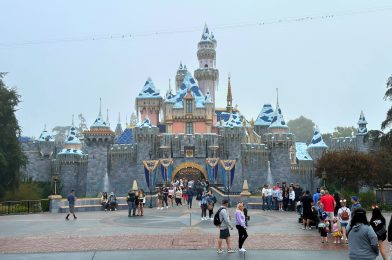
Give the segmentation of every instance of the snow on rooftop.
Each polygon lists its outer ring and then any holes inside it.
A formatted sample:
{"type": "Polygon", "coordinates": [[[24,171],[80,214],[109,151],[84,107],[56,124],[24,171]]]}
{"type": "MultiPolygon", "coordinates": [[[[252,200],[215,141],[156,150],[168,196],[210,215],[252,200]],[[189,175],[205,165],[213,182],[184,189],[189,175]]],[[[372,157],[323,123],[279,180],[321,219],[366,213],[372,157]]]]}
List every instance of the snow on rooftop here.
{"type": "Polygon", "coordinates": [[[36,140],[39,141],[45,141],[54,142],[55,140],[52,135],[49,134],[47,130],[43,130],[40,135],[36,140]]]}
{"type": "Polygon", "coordinates": [[[77,132],[76,134],[76,128],[73,126],[72,125],[69,131],[68,135],[65,140],[64,143],[67,144],[81,144],[81,142],[77,136],[76,137],[77,132]]]}
{"type": "Polygon", "coordinates": [[[189,90],[190,90],[191,94],[194,98],[195,106],[197,108],[204,108],[206,102],[205,98],[196,82],[190,73],[187,71],[185,74],[184,79],[180,87],[177,92],[177,94],[170,100],[174,100],[174,108],[183,108],[183,102],[184,98],[189,90]]]}
{"type": "Polygon", "coordinates": [[[324,148],[328,148],[328,147],[325,143],[322,138],[322,136],[317,126],[314,129],[313,137],[310,144],[309,143],[308,148],[315,147],[324,148]]]}
{"type": "Polygon", "coordinates": [[[60,155],[61,154],[71,154],[82,155],[80,156],[86,155],[83,152],[83,151],[76,149],[62,149],[61,152],[57,153],[60,155]]]}
{"type": "Polygon", "coordinates": [[[230,128],[239,127],[243,127],[243,126],[240,115],[236,112],[232,113],[231,112],[228,120],[223,122],[222,127],[230,128]]]}
{"type": "Polygon", "coordinates": [[[212,32],[210,32],[206,24],[205,25],[203,31],[202,38],[201,36],[201,41],[207,41],[216,42],[216,41],[212,32]]]}
{"type": "Polygon", "coordinates": [[[360,117],[358,121],[358,125],[363,124],[367,124],[367,122],[363,113],[363,111],[361,111],[360,117]]]}
{"type": "Polygon", "coordinates": [[[271,104],[264,104],[264,105],[254,124],[257,125],[265,126],[269,126],[271,124],[274,113],[274,111],[271,104]]]}
{"type": "Polygon", "coordinates": [[[146,81],[142,90],[139,94],[137,98],[161,98],[160,93],[161,92],[157,89],[156,88],[151,78],[149,77],[146,81]]]}
{"type": "Polygon", "coordinates": [[[297,142],[295,143],[296,149],[296,157],[297,159],[302,161],[307,160],[312,160],[312,159],[307,150],[308,147],[306,143],[301,142],[297,142]]]}
{"type": "Polygon", "coordinates": [[[91,126],[91,128],[109,128],[109,125],[108,124],[104,119],[100,111],[98,115],[98,116],[94,122],[91,126]]]}
{"type": "Polygon", "coordinates": [[[137,127],[142,128],[146,127],[150,128],[153,127],[149,118],[145,118],[143,121],[143,122],[137,124],[137,127]]]}
{"type": "Polygon", "coordinates": [[[270,125],[269,128],[288,128],[284,120],[283,115],[279,106],[279,104],[277,104],[277,106],[273,114],[272,120],[270,125]]]}

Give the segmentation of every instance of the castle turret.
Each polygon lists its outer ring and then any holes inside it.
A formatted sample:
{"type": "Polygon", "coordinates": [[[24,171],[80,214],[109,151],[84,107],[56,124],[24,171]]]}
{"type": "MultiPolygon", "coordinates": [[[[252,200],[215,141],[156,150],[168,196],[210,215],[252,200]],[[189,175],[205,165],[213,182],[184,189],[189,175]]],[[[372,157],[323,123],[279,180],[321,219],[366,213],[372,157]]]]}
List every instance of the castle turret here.
{"type": "Polygon", "coordinates": [[[60,177],[62,187],[61,192],[62,195],[67,195],[73,188],[78,196],[86,196],[87,178],[87,173],[86,175],[88,159],[86,154],[82,150],[82,144],[77,135],[77,131],[73,124],[70,128],[68,135],[65,140],[63,149],[58,153],[57,158],[58,169],[60,177]]]}
{"type": "Polygon", "coordinates": [[[363,113],[363,111],[361,111],[360,117],[357,123],[358,123],[358,126],[357,135],[366,135],[368,131],[367,130],[367,122],[363,113]]]}
{"type": "Polygon", "coordinates": [[[181,61],[180,64],[176,74],[176,81],[175,83],[176,90],[177,92],[182,83],[187,72],[187,70],[186,65],[183,65],[181,61]]]}
{"type": "Polygon", "coordinates": [[[144,121],[148,117],[153,125],[157,126],[159,123],[159,116],[162,105],[162,98],[158,89],[156,89],[154,84],[151,78],[148,78],[144,85],[142,90],[136,99],[136,109],[140,116],[141,121],[144,121]]]}
{"type": "Polygon", "coordinates": [[[198,82],[201,90],[204,95],[208,89],[210,90],[212,101],[215,102],[215,94],[217,83],[219,79],[219,72],[216,68],[216,50],[217,43],[212,32],[209,31],[207,25],[205,25],[201,39],[198,45],[198,49],[197,54],[199,62],[199,69],[195,70],[194,75],[198,82]]]}
{"type": "Polygon", "coordinates": [[[311,157],[313,158],[314,162],[316,162],[323,154],[328,148],[328,147],[323,140],[322,135],[320,132],[318,127],[316,126],[314,129],[314,131],[312,139],[307,149],[311,157]]]}
{"type": "Polygon", "coordinates": [[[55,141],[54,137],[50,134],[48,132],[46,129],[46,125],[43,131],[42,131],[40,135],[37,139],[38,146],[39,152],[42,157],[47,157],[51,158],[54,152],[55,148],[55,141]]]}
{"type": "Polygon", "coordinates": [[[120,137],[123,132],[121,124],[120,114],[119,112],[118,122],[116,126],[115,133],[115,138],[116,140],[120,137]]]}
{"type": "Polygon", "coordinates": [[[254,123],[254,129],[257,134],[261,136],[263,136],[268,131],[268,127],[269,127],[272,121],[272,119],[274,115],[274,111],[271,104],[264,104],[264,105],[255,122],[254,123]]]}
{"type": "Polygon", "coordinates": [[[100,109],[97,118],[91,126],[89,130],[84,131],[84,140],[86,144],[86,148],[88,155],[88,165],[89,165],[87,174],[88,178],[87,191],[87,195],[95,195],[99,192],[103,190],[104,184],[104,178],[106,174],[108,174],[109,163],[108,156],[108,151],[110,146],[113,142],[115,135],[108,125],[108,123],[103,119],[101,111],[101,104],[100,109]]]}

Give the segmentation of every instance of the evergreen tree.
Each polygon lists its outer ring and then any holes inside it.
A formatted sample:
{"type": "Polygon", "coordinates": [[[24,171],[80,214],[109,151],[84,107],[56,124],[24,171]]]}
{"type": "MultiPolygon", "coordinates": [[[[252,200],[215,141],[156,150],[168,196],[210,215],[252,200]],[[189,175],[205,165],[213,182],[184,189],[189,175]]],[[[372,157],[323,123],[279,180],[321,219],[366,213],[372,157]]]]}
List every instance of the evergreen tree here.
{"type": "Polygon", "coordinates": [[[3,198],[5,192],[14,190],[18,187],[20,178],[20,168],[26,164],[26,158],[22,150],[18,138],[20,135],[20,128],[15,115],[16,107],[20,101],[20,97],[15,89],[7,88],[3,80],[5,73],[0,73],[0,151],[0,198],[3,198]]]}
{"type": "Polygon", "coordinates": [[[315,124],[312,120],[304,117],[305,116],[301,116],[298,118],[293,120],[289,120],[287,124],[291,131],[295,136],[296,141],[309,143],[311,140],[313,136],[313,132],[315,124]]]}

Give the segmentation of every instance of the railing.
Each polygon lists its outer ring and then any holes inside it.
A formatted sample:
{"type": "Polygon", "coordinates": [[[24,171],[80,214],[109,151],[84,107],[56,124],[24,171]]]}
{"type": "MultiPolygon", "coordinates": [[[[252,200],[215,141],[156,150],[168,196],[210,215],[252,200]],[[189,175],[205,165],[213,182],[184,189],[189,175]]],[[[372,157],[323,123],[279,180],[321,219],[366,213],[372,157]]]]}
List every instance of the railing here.
{"type": "Polygon", "coordinates": [[[24,200],[20,201],[10,201],[0,202],[0,215],[18,214],[27,213],[27,214],[32,213],[39,213],[45,211],[49,211],[49,200],[24,200]]]}

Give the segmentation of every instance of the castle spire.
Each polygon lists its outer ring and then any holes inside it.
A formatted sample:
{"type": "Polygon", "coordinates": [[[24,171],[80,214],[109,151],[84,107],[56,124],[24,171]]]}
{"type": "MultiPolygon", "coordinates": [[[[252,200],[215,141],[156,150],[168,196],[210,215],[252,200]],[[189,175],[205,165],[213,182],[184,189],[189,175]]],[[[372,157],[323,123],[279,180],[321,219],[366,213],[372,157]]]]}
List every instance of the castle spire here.
{"type": "Polygon", "coordinates": [[[228,80],[228,84],[227,101],[227,112],[231,113],[233,109],[232,103],[232,99],[231,82],[230,75],[229,73],[228,80]]]}
{"type": "Polygon", "coordinates": [[[110,125],[109,122],[109,110],[107,107],[107,116],[106,121],[108,125],[110,125]]]}
{"type": "Polygon", "coordinates": [[[72,114],[72,126],[74,126],[74,114],[72,114]]]}
{"type": "Polygon", "coordinates": [[[101,98],[100,96],[100,99],[99,112],[100,117],[102,115],[101,110],[101,98]]]}
{"type": "Polygon", "coordinates": [[[121,124],[120,111],[118,114],[118,124],[121,124]]]}
{"type": "Polygon", "coordinates": [[[279,107],[279,97],[278,88],[276,88],[277,98],[277,107],[279,107]]]}

